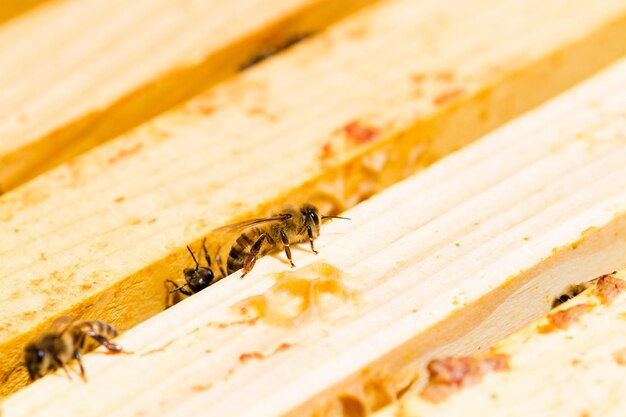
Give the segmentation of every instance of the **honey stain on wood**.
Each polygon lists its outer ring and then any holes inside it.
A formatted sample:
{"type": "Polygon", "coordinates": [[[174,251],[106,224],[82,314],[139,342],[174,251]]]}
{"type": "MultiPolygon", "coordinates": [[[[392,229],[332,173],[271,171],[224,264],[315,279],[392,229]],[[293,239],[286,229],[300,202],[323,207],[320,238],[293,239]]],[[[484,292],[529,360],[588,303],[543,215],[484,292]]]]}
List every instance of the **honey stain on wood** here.
{"type": "Polygon", "coordinates": [[[106,161],[110,164],[114,164],[120,161],[138,153],[143,147],[143,143],[137,143],[133,145],[133,146],[119,150],[116,155],[111,157],[106,161]]]}
{"type": "Polygon", "coordinates": [[[259,319],[270,324],[280,326],[295,326],[310,317],[319,317],[339,306],[343,305],[347,302],[355,302],[358,295],[356,291],[345,286],[342,280],[345,275],[342,271],[332,265],[321,262],[317,262],[293,271],[287,271],[277,274],[276,283],[264,293],[250,297],[240,301],[234,305],[235,312],[249,319],[259,319]]]}
{"type": "Polygon", "coordinates": [[[242,353],[239,357],[239,361],[242,363],[245,363],[249,361],[254,359],[259,360],[263,359],[265,356],[259,352],[250,352],[246,353],[242,353]]]}
{"type": "Polygon", "coordinates": [[[245,363],[251,360],[261,360],[272,356],[276,354],[287,350],[294,346],[292,343],[283,342],[271,352],[266,354],[259,352],[252,352],[242,353],[239,358],[240,363],[245,363]]]}
{"type": "Polygon", "coordinates": [[[540,333],[549,333],[557,329],[564,330],[568,329],[570,326],[578,321],[582,315],[592,310],[593,306],[590,304],[579,304],[566,309],[561,310],[548,314],[546,324],[539,326],[538,331],[540,333]]]}

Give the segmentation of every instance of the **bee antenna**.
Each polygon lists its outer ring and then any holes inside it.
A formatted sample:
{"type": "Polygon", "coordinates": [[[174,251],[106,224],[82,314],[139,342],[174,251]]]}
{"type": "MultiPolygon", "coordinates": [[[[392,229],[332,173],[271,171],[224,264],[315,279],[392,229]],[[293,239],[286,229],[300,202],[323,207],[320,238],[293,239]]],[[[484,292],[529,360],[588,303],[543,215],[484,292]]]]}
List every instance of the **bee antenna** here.
{"type": "Polygon", "coordinates": [[[322,215],[321,218],[323,219],[332,218],[336,219],[351,220],[350,218],[338,216],[324,215],[322,215]]]}
{"type": "Polygon", "coordinates": [[[207,261],[208,266],[211,267],[211,258],[208,254],[207,249],[205,244],[206,242],[206,236],[203,240],[202,244],[205,256],[205,257],[207,261]]]}
{"type": "Polygon", "coordinates": [[[188,245],[186,246],[188,250],[196,265],[195,270],[198,271],[199,265],[192,251],[188,245]]]}
{"type": "Polygon", "coordinates": [[[169,293],[173,293],[178,291],[185,287],[188,284],[184,284],[180,285],[169,291],[169,293]]]}

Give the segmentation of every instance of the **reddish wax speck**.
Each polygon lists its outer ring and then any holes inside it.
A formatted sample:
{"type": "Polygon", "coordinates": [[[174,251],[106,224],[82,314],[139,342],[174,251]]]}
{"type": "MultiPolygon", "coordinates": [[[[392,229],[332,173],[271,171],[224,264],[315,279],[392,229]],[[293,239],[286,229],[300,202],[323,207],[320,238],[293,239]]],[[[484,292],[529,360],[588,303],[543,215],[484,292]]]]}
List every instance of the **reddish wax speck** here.
{"type": "Polygon", "coordinates": [[[347,138],[358,144],[364,144],[373,141],[377,137],[379,133],[378,129],[374,128],[375,127],[365,125],[357,121],[353,121],[344,126],[343,130],[347,138]]]}

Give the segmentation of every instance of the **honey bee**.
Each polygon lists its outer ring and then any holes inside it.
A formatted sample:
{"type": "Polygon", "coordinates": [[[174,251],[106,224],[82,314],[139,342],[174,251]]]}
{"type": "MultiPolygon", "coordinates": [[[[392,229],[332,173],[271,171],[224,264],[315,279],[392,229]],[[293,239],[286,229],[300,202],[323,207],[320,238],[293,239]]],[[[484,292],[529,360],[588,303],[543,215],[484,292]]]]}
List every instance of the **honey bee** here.
{"type": "Polygon", "coordinates": [[[206,261],[207,261],[207,267],[201,267],[189,246],[187,248],[195,264],[195,268],[186,268],[183,272],[185,279],[185,283],[181,285],[177,285],[174,281],[166,280],[176,287],[170,291],[170,293],[179,292],[189,296],[194,294],[207,287],[217,280],[226,276],[226,272],[224,269],[219,255],[216,256],[216,261],[222,276],[218,278],[211,268],[211,259],[206,248],[206,239],[204,239],[202,243],[203,248],[206,261]]]}
{"type": "Polygon", "coordinates": [[[577,284],[570,285],[564,293],[554,299],[552,304],[552,308],[556,307],[561,304],[571,299],[580,294],[592,286],[597,282],[599,278],[594,279],[577,284]]]}
{"type": "Polygon", "coordinates": [[[603,275],[588,281],[577,284],[570,285],[567,289],[567,291],[554,299],[552,304],[552,308],[553,308],[571,299],[580,294],[589,288],[598,283],[601,278],[609,276],[614,274],[618,271],[613,271],[612,273],[603,275]]]}
{"type": "Polygon", "coordinates": [[[320,235],[320,224],[322,219],[335,218],[349,220],[347,217],[320,215],[316,206],[307,203],[298,208],[294,206],[289,206],[269,217],[249,220],[225,226],[215,230],[224,232],[244,229],[231,247],[227,261],[227,275],[243,268],[242,278],[252,270],[257,259],[273,251],[283,249],[292,267],[295,267],[292,258],[290,244],[310,242],[311,252],[318,254],[314,247],[314,240],[320,235]]]}
{"type": "Polygon", "coordinates": [[[71,378],[67,365],[71,360],[76,359],[80,367],[80,376],[86,381],[85,372],[81,359],[82,355],[102,345],[110,351],[121,352],[122,348],[118,345],[108,341],[119,334],[114,327],[102,321],[75,321],[66,315],[56,320],[49,329],[25,347],[25,363],[30,377],[33,381],[58,368],[63,368],[67,374],[71,378]]]}

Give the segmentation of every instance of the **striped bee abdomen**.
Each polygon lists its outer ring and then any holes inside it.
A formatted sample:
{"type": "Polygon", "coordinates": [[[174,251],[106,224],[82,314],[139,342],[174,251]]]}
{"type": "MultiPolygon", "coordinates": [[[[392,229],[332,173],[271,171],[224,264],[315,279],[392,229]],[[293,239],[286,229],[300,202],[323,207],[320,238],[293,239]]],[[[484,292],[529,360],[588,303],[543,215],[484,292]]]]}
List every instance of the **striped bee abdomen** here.
{"type": "MultiPolygon", "coordinates": [[[[252,247],[259,238],[264,232],[258,228],[255,227],[243,232],[237,239],[230,250],[227,262],[227,273],[230,274],[243,268],[246,258],[251,254],[250,251],[252,247]]],[[[274,239],[267,233],[265,239],[258,256],[264,256],[275,244],[274,239]]]]}
{"type": "Polygon", "coordinates": [[[105,322],[97,320],[90,321],[84,321],[77,323],[73,331],[73,333],[75,340],[75,345],[80,353],[85,353],[97,347],[101,343],[98,337],[108,340],[117,337],[118,333],[114,327],[105,322]],[[98,336],[95,339],[94,336],[98,336]]]}

